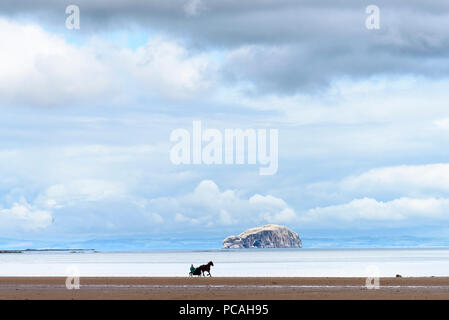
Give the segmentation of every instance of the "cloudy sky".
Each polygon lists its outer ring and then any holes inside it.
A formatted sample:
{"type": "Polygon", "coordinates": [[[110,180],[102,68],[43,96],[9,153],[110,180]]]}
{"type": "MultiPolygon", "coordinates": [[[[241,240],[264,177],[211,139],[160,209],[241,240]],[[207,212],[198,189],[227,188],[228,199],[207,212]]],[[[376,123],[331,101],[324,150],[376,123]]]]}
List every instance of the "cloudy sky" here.
{"type": "Polygon", "coordinates": [[[148,0],[70,0],[2,0],[0,6],[0,248],[79,247],[119,249],[219,247],[223,238],[259,224],[274,223],[288,226],[300,234],[306,247],[403,246],[448,245],[449,237],[449,4],[439,0],[360,1],[286,0],[148,0]],[[200,120],[204,128],[278,129],[279,133],[279,165],[276,175],[261,176],[256,165],[174,165],[170,160],[170,132],[181,127],[191,131],[193,120],[200,120]],[[73,4],[80,7],[80,30],[66,29],[66,6],[73,4]],[[380,8],[380,29],[367,29],[365,8],[372,3],[380,8]]]}

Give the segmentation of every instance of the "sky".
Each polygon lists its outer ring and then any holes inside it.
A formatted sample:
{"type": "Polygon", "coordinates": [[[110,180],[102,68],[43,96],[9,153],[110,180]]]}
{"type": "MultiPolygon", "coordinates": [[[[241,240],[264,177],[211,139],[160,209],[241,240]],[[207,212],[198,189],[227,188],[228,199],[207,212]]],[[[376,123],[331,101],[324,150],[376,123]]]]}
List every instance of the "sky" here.
{"type": "Polygon", "coordinates": [[[449,235],[449,4],[438,0],[348,1],[300,0],[153,0],[149,1],[89,0],[2,0],[0,10],[0,249],[68,247],[106,249],[219,248],[223,239],[255,226],[271,223],[284,225],[299,233],[305,247],[447,246],[449,235]],[[200,121],[204,129],[278,130],[278,168],[274,175],[260,175],[258,164],[175,164],[170,160],[171,132],[180,128],[192,132],[193,121],[200,121]],[[67,29],[66,6],[77,5],[80,11],[80,29],[67,29]],[[379,29],[366,28],[368,4],[379,7],[379,29]]]}

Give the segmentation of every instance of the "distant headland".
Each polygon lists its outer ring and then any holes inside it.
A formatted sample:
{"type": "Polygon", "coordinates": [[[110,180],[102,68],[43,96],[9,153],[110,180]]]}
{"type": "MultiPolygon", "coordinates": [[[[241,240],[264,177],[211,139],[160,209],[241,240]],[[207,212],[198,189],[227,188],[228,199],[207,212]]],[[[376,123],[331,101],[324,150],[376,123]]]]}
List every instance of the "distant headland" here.
{"type": "Polygon", "coordinates": [[[86,252],[95,252],[95,249],[54,249],[48,248],[50,249],[34,249],[14,250],[0,250],[0,254],[7,253],[17,253],[36,252],[71,252],[75,253],[86,252]]]}

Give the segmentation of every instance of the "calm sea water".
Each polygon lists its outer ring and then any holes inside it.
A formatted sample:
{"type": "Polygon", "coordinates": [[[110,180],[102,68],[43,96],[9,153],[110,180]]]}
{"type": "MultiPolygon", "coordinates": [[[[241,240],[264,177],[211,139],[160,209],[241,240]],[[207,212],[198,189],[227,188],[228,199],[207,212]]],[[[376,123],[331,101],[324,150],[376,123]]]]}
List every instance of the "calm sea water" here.
{"type": "Polygon", "coordinates": [[[449,276],[449,248],[433,248],[431,249],[280,249],[234,250],[159,251],[141,252],[82,252],[78,253],[62,252],[31,252],[12,254],[0,254],[0,276],[66,276],[75,270],[82,276],[187,276],[190,264],[197,266],[212,260],[215,265],[211,271],[213,276],[249,276],[318,277],[371,276],[375,273],[382,277],[399,275],[408,276],[449,276]]]}

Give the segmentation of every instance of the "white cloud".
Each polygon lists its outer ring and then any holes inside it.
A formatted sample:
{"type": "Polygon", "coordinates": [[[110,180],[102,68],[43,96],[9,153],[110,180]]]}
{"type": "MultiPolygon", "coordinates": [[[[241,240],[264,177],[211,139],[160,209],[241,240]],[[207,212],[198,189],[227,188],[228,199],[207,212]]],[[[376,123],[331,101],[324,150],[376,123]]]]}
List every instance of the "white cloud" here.
{"type": "Polygon", "coordinates": [[[127,49],[123,49],[117,53],[116,61],[110,62],[116,64],[121,64],[126,68],[129,75],[146,93],[151,95],[158,94],[171,99],[185,99],[203,93],[211,88],[212,82],[211,74],[214,72],[215,68],[213,61],[205,54],[192,55],[189,51],[178,43],[162,37],[154,37],[149,40],[146,45],[138,48],[134,51],[127,49]]]}
{"type": "Polygon", "coordinates": [[[270,223],[279,223],[288,222],[292,221],[296,219],[296,215],[294,211],[290,208],[284,200],[270,195],[264,196],[257,194],[249,198],[249,202],[252,207],[259,212],[261,217],[266,221],[270,223]]]}
{"type": "Polygon", "coordinates": [[[259,194],[256,194],[249,199],[250,204],[254,205],[255,206],[265,207],[278,208],[282,208],[287,207],[287,205],[284,200],[275,197],[270,195],[264,196],[263,196],[259,194]]]}
{"type": "Polygon", "coordinates": [[[56,36],[35,25],[24,25],[0,18],[0,71],[0,94],[3,101],[12,104],[22,104],[34,106],[62,106],[82,102],[110,104],[131,99],[129,95],[122,95],[124,88],[137,87],[137,92],[132,96],[162,96],[172,99],[188,98],[211,88],[211,75],[214,69],[212,61],[206,54],[193,55],[185,48],[175,41],[160,37],[151,38],[146,45],[133,50],[114,47],[100,40],[94,45],[80,47],[67,43],[62,36],[56,36]]]}
{"type": "Polygon", "coordinates": [[[367,220],[372,221],[391,221],[417,219],[434,220],[449,220],[449,199],[443,198],[438,199],[434,198],[425,198],[421,199],[407,198],[401,198],[390,201],[384,202],[369,198],[364,198],[360,199],[355,199],[348,203],[317,208],[307,211],[306,215],[302,217],[306,221],[324,221],[328,220],[353,221],[367,220]]]}
{"type": "Polygon", "coordinates": [[[427,165],[408,165],[380,168],[376,168],[368,171],[357,176],[349,177],[342,180],[339,184],[340,188],[344,190],[358,191],[360,192],[372,190],[386,191],[387,190],[398,192],[413,193],[424,193],[429,190],[433,191],[437,190],[445,192],[449,192],[449,164],[429,164],[427,165]]]}
{"type": "Polygon", "coordinates": [[[126,195],[126,188],[118,182],[90,179],[81,179],[58,184],[51,186],[40,195],[36,201],[37,202],[46,205],[50,208],[60,208],[65,206],[74,205],[84,202],[91,202],[102,201],[102,200],[122,197],[126,195]]]}
{"type": "Polygon", "coordinates": [[[57,227],[69,225],[71,230],[115,230],[114,232],[126,232],[131,229],[140,231],[155,226],[164,230],[182,230],[189,226],[196,227],[216,228],[237,225],[255,225],[269,223],[284,223],[296,221],[297,217],[293,209],[282,199],[269,195],[262,195],[258,194],[248,197],[238,190],[221,190],[212,180],[203,180],[190,192],[173,197],[146,199],[141,195],[131,194],[127,186],[113,181],[89,179],[79,179],[53,185],[47,188],[35,197],[31,205],[27,201],[13,202],[10,209],[0,209],[0,220],[13,232],[21,228],[29,230],[35,230],[49,227],[53,221],[53,214],[57,215],[57,227]]]}
{"type": "Polygon", "coordinates": [[[1,229],[9,230],[18,228],[28,230],[33,230],[45,228],[52,224],[53,220],[51,212],[47,210],[43,210],[29,204],[26,200],[22,199],[21,201],[13,204],[11,208],[7,209],[0,209],[0,221],[1,229]]]}
{"type": "MultiPolygon", "coordinates": [[[[448,98],[448,93],[446,89],[449,84],[449,79],[433,80],[407,76],[394,77],[378,77],[360,80],[353,80],[343,77],[333,81],[329,88],[314,94],[306,93],[297,93],[289,95],[280,95],[268,93],[262,93],[255,95],[247,95],[244,90],[233,90],[224,94],[219,98],[226,103],[230,103],[258,111],[270,110],[280,112],[282,122],[296,125],[328,124],[345,125],[364,124],[366,130],[366,124],[387,124],[416,123],[414,128],[416,131],[416,125],[427,125],[429,129],[438,124],[444,124],[444,119],[434,119],[439,116],[447,116],[447,110],[445,102],[448,98]]],[[[238,52],[247,50],[239,47],[238,52]]]]}
{"type": "Polygon", "coordinates": [[[445,163],[438,164],[416,165],[409,165],[375,168],[357,175],[347,177],[340,180],[313,184],[308,186],[308,192],[322,199],[330,200],[334,202],[343,199],[353,199],[348,202],[318,207],[304,211],[300,218],[303,222],[318,223],[326,223],[330,221],[353,222],[369,221],[386,222],[394,221],[419,224],[423,221],[432,222],[443,220],[449,220],[449,200],[446,195],[449,190],[449,164],[445,163]],[[380,201],[379,198],[387,200],[380,201]]]}
{"type": "Polygon", "coordinates": [[[160,224],[164,222],[164,220],[161,215],[160,215],[156,213],[150,213],[145,215],[151,220],[151,222],[158,224],[160,224]]]}
{"type": "Polygon", "coordinates": [[[225,210],[220,210],[219,218],[221,223],[224,225],[231,225],[236,223],[236,221],[234,220],[229,212],[225,210]]]}
{"type": "Polygon", "coordinates": [[[135,155],[142,154],[147,155],[154,151],[154,147],[150,145],[141,145],[131,146],[133,145],[123,146],[100,145],[87,145],[64,147],[62,149],[62,153],[66,156],[70,157],[79,156],[85,157],[86,156],[100,156],[105,155],[110,156],[110,155],[114,156],[122,154],[128,154],[135,155]]]}
{"type": "Polygon", "coordinates": [[[110,71],[96,56],[89,48],[77,48],[66,43],[63,38],[49,34],[41,28],[35,25],[23,25],[0,18],[0,70],[0,92],[3,101],[14,103],[22,103],[30,105],[63,105],[108,95],[113,92],[116,85],[115,78],[110,71]]]}
{"type": "Polygon", "coordinates": [[[266,222],[271,223],[284,223],[293,221],[297,219],[295,212],[290,208],[285,208],[280,211],[276,212],[272,212],[266,211],[261,213],[260,215],[266,222]]]}
{"type": "Polygon", "coordinates": [[[385,200],[389,200],[401,198],[445,198],[449,190],[449,163],[436,163],[438,164],[414,165],[405,165],[374,168],[356,175],[348,176],[338,180],[323,181],[309,184],[303,189],[308,196],[314,198],[314,201],[339,202],[343,202],[358,198],[371,198],[385,200]]]}
{"type": "Polygon", "coordinates": [[[88,145],[83,145],[62,147],[60,152],[62,157],[73,160],[76,159],[82,159],[83,161],[90,160],[97,163],[108,164],[133,162],[134,161],[148,159],[156,152],[154,146],[148,145],[129,145],[125,146],[111,145],[90,144],[88,145]]]}
{"type": "Polygon", "coordinates": [[[439,119],[434,121],[435,126],[440,129],[447,130],[449,130],[449,118],[442,118],[444,119],[439,119]]]}
{"type": "Polygon", "coordinates": [[[149,203],[149,207],[158,208],[168,214],[172,211],[176,212],[173,218],[175,222],[196,225],[213,226],[242,224],[249,223],[255,224],[264,223],[271,223],[290,222],[296,220],[296,215],[293,209],[282,199],[269,195],[264,196],[259,194],[254,195],[247,200],[238,190],[228,190],[220,191],[219,187],[211,180],[202,180],[192,193],[188,193],[175,198],[160,198],[152,199],[149,203]]]}
{"type": "Polygon", "coordinates": [[[213,181],[209,180],[203,180],[197,186],[192,193],[182,197],[182,201],[196,205],[204,206],[209,208],[214,209],[221,207],[225,207],[232,204],[240,201],[234,190],[226,190],[222,192],[220,191],[218,186],[213,181]]]}

